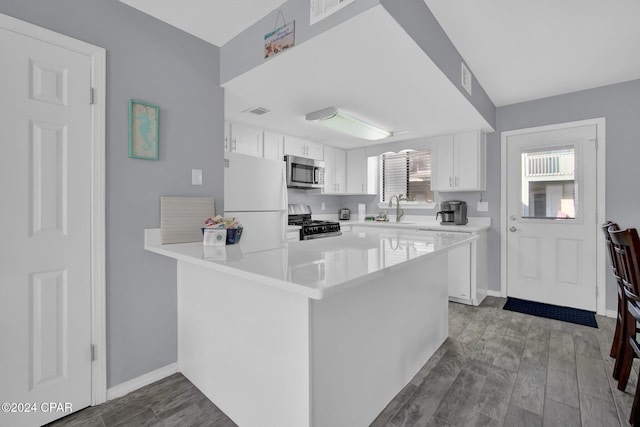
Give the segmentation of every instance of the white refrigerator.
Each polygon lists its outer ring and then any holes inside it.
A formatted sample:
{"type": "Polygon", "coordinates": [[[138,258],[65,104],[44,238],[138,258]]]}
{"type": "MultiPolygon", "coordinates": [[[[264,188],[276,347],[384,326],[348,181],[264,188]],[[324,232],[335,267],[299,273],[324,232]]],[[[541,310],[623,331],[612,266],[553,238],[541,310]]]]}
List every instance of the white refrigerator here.
{"type": "Polygon", "coordinates": [[[262,158],[230,152],[225,152],[224,185],[224,215],[237,218],[243,226],[243,232],[239,243],[243,253],[252,252],[280,247],[286,240],[286,234],[288,219],[288,204],[285,162],[262,158]]]}

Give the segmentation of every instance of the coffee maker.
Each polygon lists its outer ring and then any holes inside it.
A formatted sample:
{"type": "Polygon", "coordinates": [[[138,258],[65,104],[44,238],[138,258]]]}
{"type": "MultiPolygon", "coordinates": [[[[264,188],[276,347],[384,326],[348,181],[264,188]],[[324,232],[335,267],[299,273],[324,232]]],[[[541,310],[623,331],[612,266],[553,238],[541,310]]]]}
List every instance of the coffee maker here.
{"type": "Polygon", "coordinates": [[[466,202],[458,200],[450,200],[448,201],[444,201],[440,203],[440,211],[436,215],[436,221],[439,214],[441,217],[441,225],[464,225],[468,223],[466,202]]]}

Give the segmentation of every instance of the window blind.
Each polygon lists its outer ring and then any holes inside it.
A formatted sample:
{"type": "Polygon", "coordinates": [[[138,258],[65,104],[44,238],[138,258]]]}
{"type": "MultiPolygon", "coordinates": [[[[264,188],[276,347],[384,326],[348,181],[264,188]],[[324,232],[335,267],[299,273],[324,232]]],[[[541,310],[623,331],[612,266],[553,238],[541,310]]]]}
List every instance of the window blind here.
{"type": "Polygon", "coordinates": [[[386,153],[380,156],[380,161],[381,165],[380,172],[380,198],[381,202],[388,202],[393,195],[403,195],[408,201],[423,202],[433,202],[433,193],[431,190],[431,150],[419,150],[417,151],[403,151],[399,153],[386,153]]]}

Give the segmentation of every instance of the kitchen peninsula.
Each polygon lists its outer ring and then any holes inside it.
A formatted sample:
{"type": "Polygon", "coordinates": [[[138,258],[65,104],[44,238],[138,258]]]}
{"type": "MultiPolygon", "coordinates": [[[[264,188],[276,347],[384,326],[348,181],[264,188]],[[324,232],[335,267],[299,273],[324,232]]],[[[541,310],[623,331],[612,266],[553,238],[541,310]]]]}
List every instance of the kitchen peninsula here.
{"type": "Polygon", "coordinates": [[[160,230],[145,230],[145,249],[177,260],[178,328],[178,366],[180,371],[239,426],[318,427],[367,426],[408,382],[448,336],[447,251],[474,240],[475,236],[410,229],[376,228],[353,226],[341,236],[298,242],[276,243],[269,249],[256,250],[243,244],[220,247],[205,247],[200,243],[160,245],[160,230]]]}

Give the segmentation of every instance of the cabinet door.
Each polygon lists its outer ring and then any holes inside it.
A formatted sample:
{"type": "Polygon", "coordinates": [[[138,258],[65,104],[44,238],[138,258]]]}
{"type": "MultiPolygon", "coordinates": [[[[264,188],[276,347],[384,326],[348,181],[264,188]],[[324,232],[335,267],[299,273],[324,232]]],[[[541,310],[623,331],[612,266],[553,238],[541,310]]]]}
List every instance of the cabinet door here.
{"type": "Polygon", "coordinates": [[[484,151],[483,136],[479,131],[474,131],[454,135],[454,169],[455,173],[454,184],[455,191],[471,191],[484,190],[484,151]]]}
{"type": "Polygon", "coordinates": [[[346,172],[347,174],[346,161],[346,153],[344,150],[335,148],[335,179],[336,193],[345,193],[347,190],[346,185],[347,179],[346,172]]]}
{"type": "Polygon", "coordinates": [[[335,162],[335,155],[336,149],[325,144],[324,149],[325,175],[323,193],[328,194],[332,194],[337,192],[335,180],[336,165],[335,162]]]}
{"type": "Polygon", "coordinates": [[[471,243],[460,246],[449,251],[448,258],[449,296],[467,300],[471,299],[471,243]]]}
{"type": "Polygon", "coordinates": [[[434,138],[432,144],[433,144],[435,161],[432,162],[433,168],[432,174],[433,178],[432,186],[434,191],[450,191],[453,189],[454,177],[454,143],[453,134],[434,138]]]}
{"type": "Polygon", "coordinates": [[[224,123],[224,151],[229,151],[230,147],[230,139],[231,141],[230,132],[230,123],[226,121],[224,123]]]}
{"type": "Polygon", "coordinates": [[[284,136],[284,146],[285,154],[288,154],[303,157],[319,160],[324,160],[323,145],[318,143],[287,135],[284,136]]]}
{"type": "Polygon", "coordinates": [[[264,158],[275,160],[283,160],[284,156],[283,141],[283,135],[274,132],[266,131],[264,133],[264,158]]]}
{"type": "Polygon", "coordinates": [[[260,129],[238,124],[231,123],[230,128],[231,139],[230,147],[230,151],[259,157],[263,157],[263,144],[262,146],[263,131],[260,129]]]}
{"type": "Polygon", "coordinates": [[[364,193],[367,191],[366,182],[366,153],[365,149],[353,149],[347,151],[347,193],[364,193]]]}
{"type": "Polygon", "coordinates": [[[324,149],[323,144],[318,143],[311,141],[305,141],[306,149],[306,157],[313,159],[320,160],[324,160],[324,149]]]}
{"type": "Polygon", "coordinates": [[[296,156],[305,157],[306,149],[304,142],[304,140],[294,137],[285,134],[284,139],[284,153],[287,155],[292,155],[296,156]]]}

